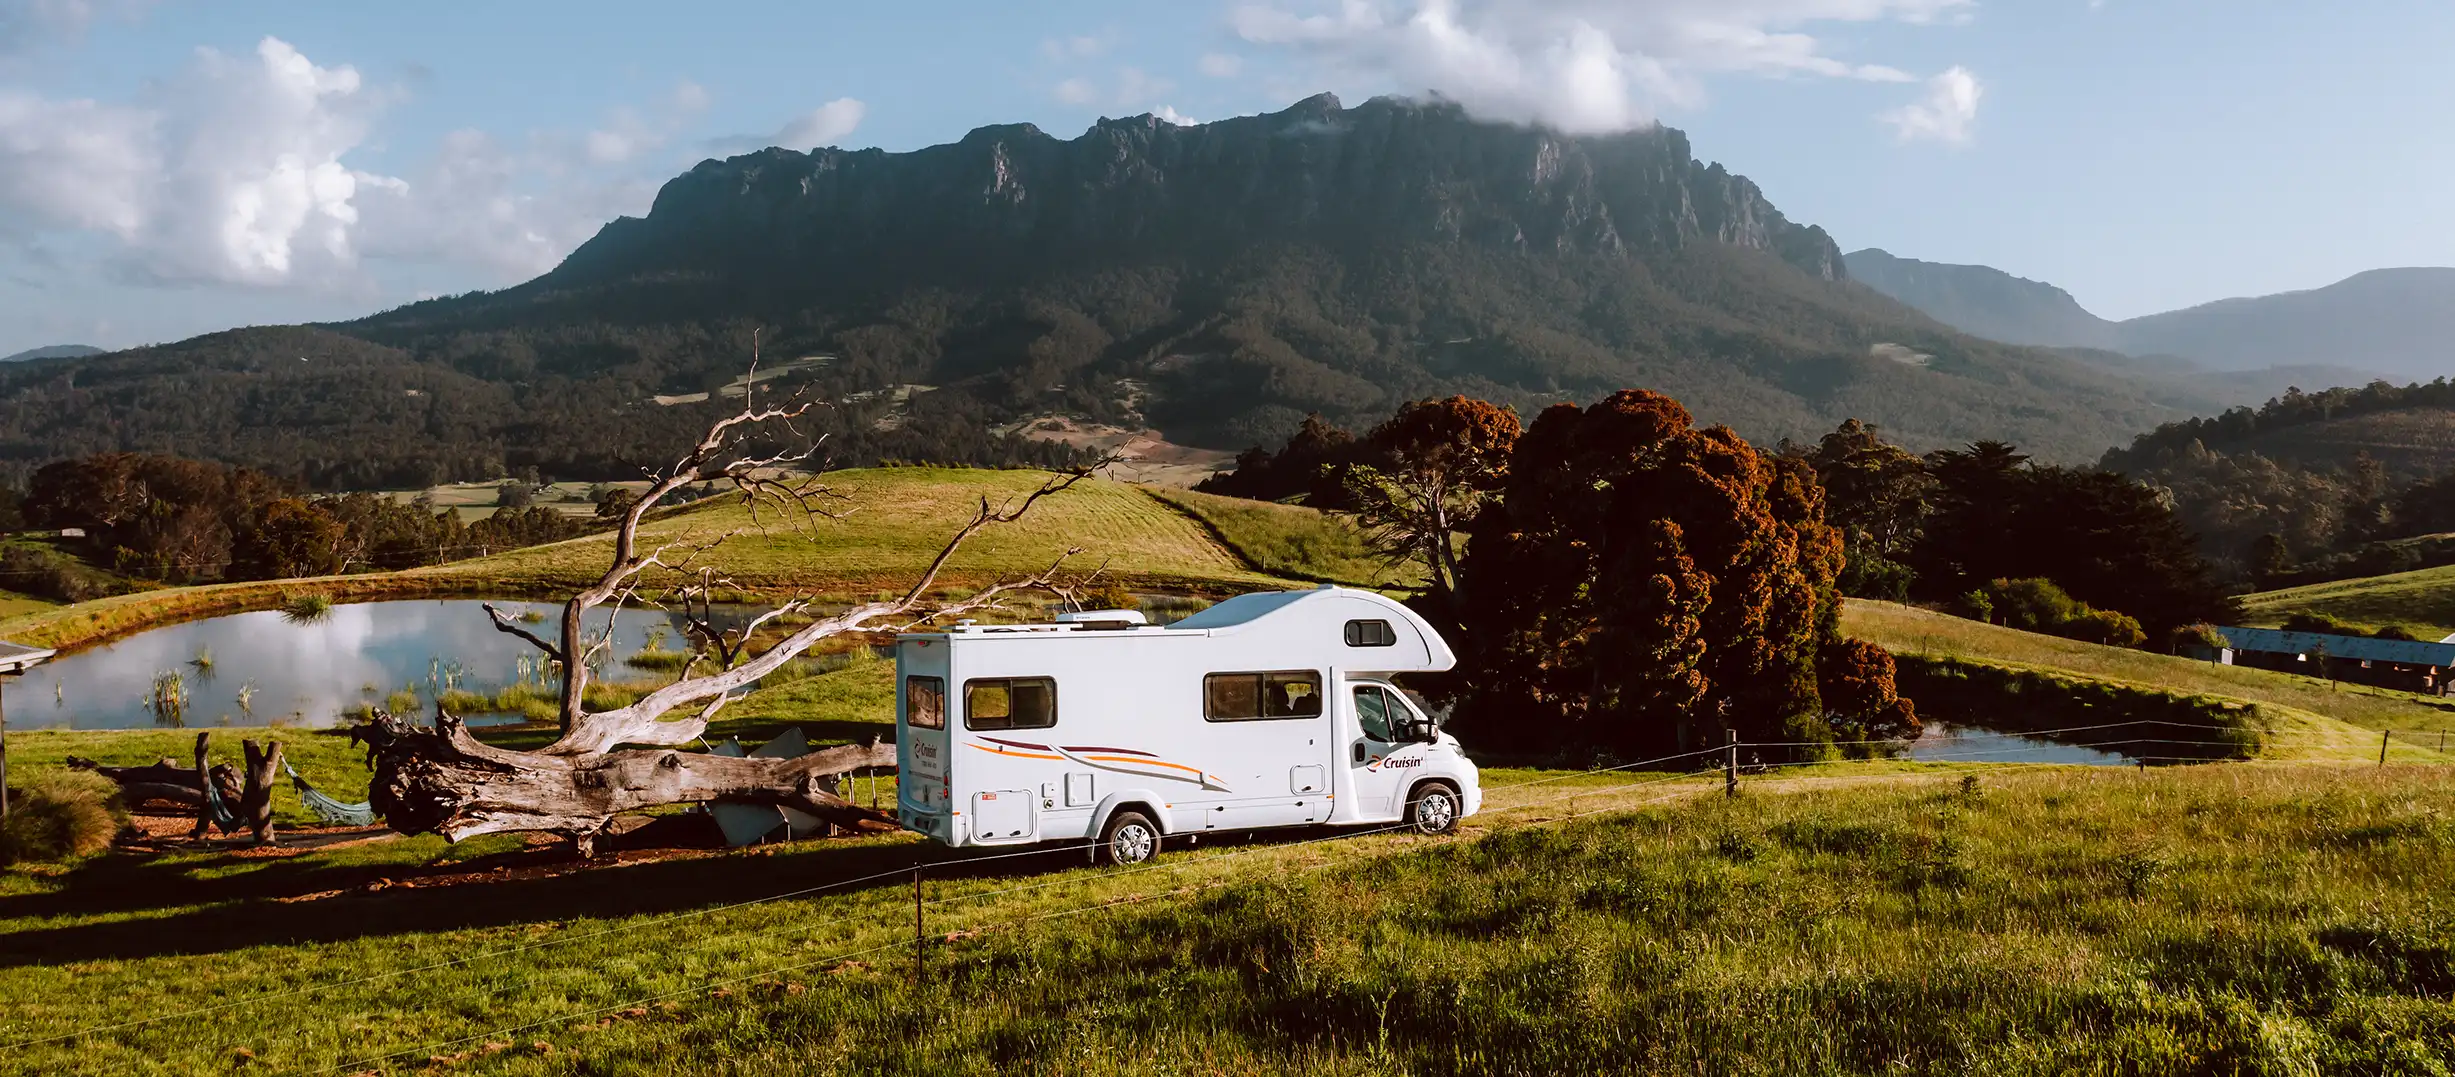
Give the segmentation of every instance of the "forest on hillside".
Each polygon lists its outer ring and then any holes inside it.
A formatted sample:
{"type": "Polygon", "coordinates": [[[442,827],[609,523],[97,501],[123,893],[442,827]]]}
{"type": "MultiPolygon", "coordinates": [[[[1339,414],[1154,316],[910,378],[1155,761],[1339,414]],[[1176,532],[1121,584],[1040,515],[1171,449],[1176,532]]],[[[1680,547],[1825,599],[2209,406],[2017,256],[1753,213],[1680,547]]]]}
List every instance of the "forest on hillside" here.
{"type": "Polygon", "coordinates": [[[2225,577],[2261,590],[2455,563],[2455,544],[2433,538],[2455,531],[2455,384],[2440,380],[2401,386],[2381,382],[2314,392],[2290,391],[2258,408],[2235,408],[2216,416],[2166,424],[2105,455],[2101,464],[2162,489],[2225,577]]]}

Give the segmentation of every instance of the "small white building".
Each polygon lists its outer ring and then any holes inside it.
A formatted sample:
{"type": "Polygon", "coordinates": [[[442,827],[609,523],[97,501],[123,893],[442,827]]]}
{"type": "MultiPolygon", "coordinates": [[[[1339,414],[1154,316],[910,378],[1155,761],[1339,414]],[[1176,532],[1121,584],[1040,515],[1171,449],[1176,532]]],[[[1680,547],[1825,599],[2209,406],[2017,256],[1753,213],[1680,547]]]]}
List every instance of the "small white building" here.
{"type": "Polygon", "coordinates": [[[1446,671],[1455,657],[1433,628],[1401,604],[1374,592],[1326,586],[1315,590],[1244,594],[1170,626],[1151,626],[1132,610],[1062,614],[1054,625],[969,626],[901,636],[897,647],[899,818],[904,826],[955,847],[1101,838],[1099,853],[1119,863],[1146,860],[1170,837],[1290,826],[1409,822],[1427,833],[1445,832],[1481,806],[1478,770],[1448,735],[1388,678],[1397,673],[1446,671]]]}

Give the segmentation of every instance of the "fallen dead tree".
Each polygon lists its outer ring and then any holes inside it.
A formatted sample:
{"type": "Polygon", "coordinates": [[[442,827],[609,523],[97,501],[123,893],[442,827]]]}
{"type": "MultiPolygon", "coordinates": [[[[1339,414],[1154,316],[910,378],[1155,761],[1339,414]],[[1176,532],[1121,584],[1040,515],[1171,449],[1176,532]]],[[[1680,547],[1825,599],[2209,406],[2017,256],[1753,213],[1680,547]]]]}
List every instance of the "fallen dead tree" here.
{"type": "Polygon", "coordinates": [[[740,412],[717,421],[688,453],[651,476],[651,485],[626,511],[615,530],[608,569],[564,604],[553,638],[534,633],[505,611],[486,606],[496,628],[536,647],[563,676],[559,699],[560,738],[535,752],[506,750],[477,741],[460,719],[439,709],[432,730],[389,719],[358,730],[375,762],[369,800],[391,827],[404,833],[435,832],[454,840],[500,831],[552,832],[570,837],[581,856],[591,855],[610,821],[618,815],[666,804],[709,801],[766,804],[796,809],[841,828],[892,829],[893,819],[847,801],[838,791],[843,775],[894,770],[894,744],[842,745],[794,758],[760,758],[685,751],[736,694],[829,637],[899,630],[931,619],[990,608],[1023,590],[1072,591],[1058,575],[1066,555],[1036,574],[1000,580],[959,600],[936,595],[941,574],[965,542],[982,531],[1018,520],[1036,504],[1087,477],[1098,465],[1055,474],[1029,494],[995,505],[985,497],[901,596],[864,603],[799,625],[753,656],[754,635],[778,632],[815,609],[815,595],[796,596],[731,630],[715,625],[715,595],[735,589],[709,561],[729,533],[642,549],[642,521],[665,495],[692,484],[723,481],[736,489],[758,526],[808,527],[852,509],[817,478],[793,478],[789,472],[815,458],[816,443],[760,454],[753,446],[779,435],[799,440],[793,424],[812,404],[760,407],[753,391],[740,412]],[[646,604],[684,615],[696,652],[678,679],[622,707],[592,711],[584,705],[592,657],[611,640],[586,634],[584,616],[593,608],[646,604]]]}

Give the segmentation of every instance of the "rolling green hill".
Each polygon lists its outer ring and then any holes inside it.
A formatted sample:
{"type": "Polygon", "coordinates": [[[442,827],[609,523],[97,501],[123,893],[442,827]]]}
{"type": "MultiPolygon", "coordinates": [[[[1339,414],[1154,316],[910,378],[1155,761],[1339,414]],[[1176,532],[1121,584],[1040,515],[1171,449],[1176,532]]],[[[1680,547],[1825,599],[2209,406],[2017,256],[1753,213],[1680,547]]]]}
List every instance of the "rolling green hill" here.
{"type": "Polygon", "coordinates": [[[2455,632],[2455,565],[2393,574],[2315,584],[2249,595],[2242,598],[2251,625],[2273,626],[2292,613],[2324,614],[2373,629],[2390,625],[2409,626],[2438,638],[2455,632]]]}
{"type": "MultiPolygon", "coordinates": [[[[2088,643],[1993,625],[1895,603],[1854,599],[1846,604],[1842,628],[1848,636],[1877,643],[1897,655],[1933,658],[2039,671],[2119,688],[2257,705],[2257,721],[2271,732],[2263,758],[2375,758],[2380,729],[2419,734],[2455,730],[2455,704],[2436,698],[2359,685],[2332,686],[2326,681],[2297,675],[2088,643]]],[[[2433,743],[2406,738],[2395,746],[2395,756],[2416,761],[2439,759],[2433,743]]]]}
{"type": "MultiPolygon", "coordinates": [[[[1385,587],[1404,586],[1411,577],[1377,558],[1348,521],[1312,510],[1093,478],[1043,501],[1023,520],[980,533],[951,564],[942,581],[949,588],[968,588],[1044,569],[1069,547],[1082,547],[1070,565],[1128,589],[1215,595],[1326,582],[1385,587]]],[[[736,501],[719,497],[656,517],[642,530],[642,543],[695,542],[732,532],[714,561],[745,594],[775,597],[803,591],[846,600],[908,585],[985,496],[998,505],[1027,494],[1048,476],[1044,471],[917,468],[852,469],[828,474],[825,481],[844,500],[826,506],[841,516],[797,529],[772,511],[755,517],[736,501]]],[[[0,622],[0,637],[38,645],[69,646],[119,636],[154,625],[236,611],[279,607],[291,595],[317,593],[342,601],[441,596],[562,598],[604,569],[611,535],[598,535],[428,568],[321,578],[156,589],[68,606],[28,603],[0,622]]]]}

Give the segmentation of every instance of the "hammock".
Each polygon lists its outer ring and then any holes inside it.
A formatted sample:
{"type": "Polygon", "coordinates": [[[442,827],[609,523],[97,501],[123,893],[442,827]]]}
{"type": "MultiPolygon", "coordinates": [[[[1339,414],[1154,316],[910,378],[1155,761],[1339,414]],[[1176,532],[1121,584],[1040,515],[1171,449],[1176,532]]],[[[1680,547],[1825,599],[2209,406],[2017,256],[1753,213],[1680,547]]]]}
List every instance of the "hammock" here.
{"type": "Polygon", "coordinates": [[[284,759],[283,769],[294,785],[301,799],[310,811],[328,824],[361,827],[374,825],[378,818],[370,803],[347,803],[336,800],[314,788],[284,759]]]}
{"type": "Polygon", "coordinates": [[[225,835],[233,834],[241,828],[242,822],[219,795],[216,783],[209,770],[202,775],[201,785],[206,817],[225,835]]]}

